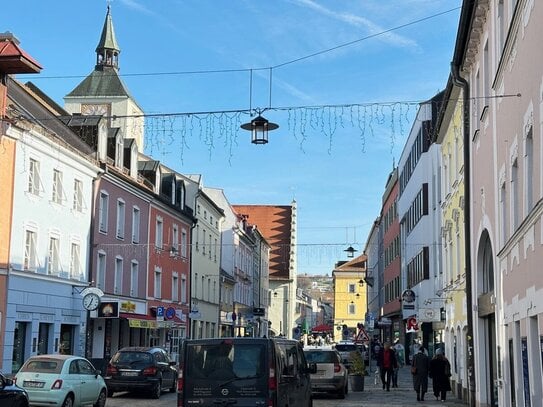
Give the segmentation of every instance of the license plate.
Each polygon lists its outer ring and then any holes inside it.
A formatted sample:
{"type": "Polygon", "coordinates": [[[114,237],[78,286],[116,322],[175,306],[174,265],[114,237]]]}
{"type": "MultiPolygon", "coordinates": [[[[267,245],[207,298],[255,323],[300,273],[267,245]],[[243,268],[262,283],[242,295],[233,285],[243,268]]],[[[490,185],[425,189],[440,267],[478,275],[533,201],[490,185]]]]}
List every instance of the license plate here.
{"type": "Polygon", "coordinates": [[[124,376],[138,376],[138,372],[128,371],[126,372],[121,372],[121,375],[124,376]]]}
{"type": "Polygon", "coordinates": [[[27,381],[23,381],[23,387],[34,388],[43,388],[44,386],[44,382],[27,381]]]}
{"type": "Polygon", "coordinates": [[[324,370],[317,370],[316,375],[319,376],[324,376],[326,375],[326,371],[324,370]]]}

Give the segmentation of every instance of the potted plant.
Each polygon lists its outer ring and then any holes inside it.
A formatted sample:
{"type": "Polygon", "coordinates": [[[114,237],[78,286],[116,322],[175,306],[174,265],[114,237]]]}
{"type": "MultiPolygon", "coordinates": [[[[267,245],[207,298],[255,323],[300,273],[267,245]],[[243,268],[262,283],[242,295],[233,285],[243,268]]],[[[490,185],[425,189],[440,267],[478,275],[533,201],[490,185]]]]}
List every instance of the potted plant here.
{"type": "Polygon", "coordinates": [[[364,391],[364,378],[367,374],[365,363],[362,354],[358,351],[354,351],[350,353],[350,361],[349,374],[350,386],[352,391],[364,391]]]}

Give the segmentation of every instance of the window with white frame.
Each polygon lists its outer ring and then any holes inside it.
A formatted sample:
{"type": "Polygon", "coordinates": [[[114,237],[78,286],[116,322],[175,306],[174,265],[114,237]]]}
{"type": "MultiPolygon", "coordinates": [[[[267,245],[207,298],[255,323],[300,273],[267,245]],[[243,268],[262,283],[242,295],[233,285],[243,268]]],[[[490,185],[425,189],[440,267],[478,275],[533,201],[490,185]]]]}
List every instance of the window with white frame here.
{"type": "Polygon", "coordinates": [[[114,286],[114,291],[113,289],[114,294],[121,294],[122,292],[123,269],[123,258],[119,256],[117,256],[115,260],[115,265],[114,286]]]}
{"type": "Polygon", "coordinates": [[[139,265],[138,261],[134,260],[132,260],[131,264],[130,285],[130,296],[135,297],[139,296],[138,295],[138,281],[139,269],[139,265]]]}
{"type": "Polygon", "coordinates": [[[524,159],[524,166],[525,172],[524,176],[525,184],[525,217],[530,213],[534,206],[534,188],[533,186],[535,181],[533,153],[533,128],[534,127],[530,126],[526,134],[525,144],[524,159]]]}
{"type": "Polygon", "coordinates": [[[133,207],[132,218],[132,242],[135,243],[139,243],[140,239],[140,209],[136,206],[133,207]]]}
{"type": "Polygon", "coordinates": [[[172,246],[175,252],[175,256],[179,254],[179,228],[177,224],[174,224],[172,228],[172,246]]]}
{"type": "Polygon", "coordinates": [[[73,200],[73,204],[72,208],[73,210],[78,212],[82,212],[83,206],[83,185],[81,180],[75,179],[74,182],[73,200]]]}
{"type": "Polygon", "coordinates": [[[162,274],[161,269],[157,267],[154,271],[154,297],[159,299],[161,298],[161,294],[162,274]]]}
{"type": "Polygon", "coordinates": [[[29,161],[29,169],[28,188],[28,192],[35,195],[39,195],[40,187],[40,163],[36,160],[31,158],[29,161]]]}
{"type": "Polygon", "coordinates": [[[184,259],[185,258],[187,257],[187,253],[188,239],[187,230],[183,228],[181,232],[181,255],[184,259]]]}
{"type": "MultiPolygon", "coordinates": [[[[210,246],[209,250],[208,255],[209,259],[213,258],[212,257],[212,251],[210,246]]],[[[209,241],[209,243],[211,247],[212,239],[212,235],[210,234],[208,235],[209,241]]]]}
{"type": "Polygon", "coordinates": [[[205,257],[206,253],[206,231],[207,230],[203,229],[202,240],[202,253],[205,257]]]}
{"type": "Polygon", "coordinates": [[[218,241],[215,237],[214,242],[214,262],[217,262],[217,255],[218,245],[218,241]]]}
{"type": "Polygon", "coordinates": [[[501,245],[504,245],[507,239],[508,234],[507,221],[507,216],[506,193],[506,184],[504,181],[500,187],[499,196],[499,213],[500,235],[501,245]]]}
{"type": "Polygon", "coordinates": [[[176,273],[174,272],[172,276],[172,287],[171,300],[174,302],[178,302],[179,300],[179,284],[178,273],[176,273]]]}
{"type": "Polygon", "coordinates": [[[72,242],[71,246],[70,269],[70,277],[73,278],[78,278],[80,277],[81,269],[80,248],[80,244],[78,243],[72,242]]]}
{"type": "Polygon", "coordinates": [[[103,233],[107,233],[108,227],[108,212],[109,200],[109,196],[106,192],[102,191],[100,192],[99,213],[99,231],[103,233]]]}
{"type": "Polygon", "coordinates": [[[356,289],[356,284],[354,284],[350,283],[349,285],[348,283],[348,292],[351,293],[355,293],[356,289]]]}
{"type": "Polygon", "coordinates": [[[511,183],[510,194],[511,217],[511,233],[514,233],[519,224],[519,207],[518,202],[519,198],[518,193],[518,181],[519,183],[518,174],[518,160],[514,158],[511,168],[511,183]]]}
{"type": "Polygon", "coordinates": [[[25,242],[24,265],[24,269],[27,270],[32,270],[32,271],[36,270],[37,262],[37,249],[36,244],[37,234],[35,231],[27,230],[25,232],[25,242]]]}
{"type": "Polygon", "coordinates": [[[125,204],[124,200],[118,198],[117,203],[117,212],[116,233],[116,237],[119,239],[124,239],[125,231],[125,204]]]}
{"type": "Polygon", "coordinates": [[[352,303],[351,303],[349,304],[348,305],[348,314],[352,315],[356,313],[356,305],[352,303]]]}
{"type": "Polygon", "coordinates": [[[97,258],[96,273],[96,287],[105,290],[105,286],[106,262],[106,253],[102,251],[99,251],[98,254],[97,258]]]}
{"type": "Polygon", "coordinates": [[[161,249],[163,248],[163,221],[162,217],[157,217],[156,220],[156,231],[155,244],[156,248],[161,249]]]}
{"type": "Polygon", "coordinates": [[[59,238],[56,236],[51,236],[49,240],[48,259],[48,274],[58,274],[60,265],[59,250],[59,238]]]}
{"type": "Polygon", "coordinates": [[[186,276],[183,275],[181,278],[181,297],[180,299],[183,304],[187,303],[187,281],[186,276]]]}
{"type": "Polygon", "coordinates": [[[63,187],[62,183],[63,175],[61,171],[54,168],[53,173],[53,180],[52,197],[52,201],[58,204],[61,204],[62,202],[63,191],[63,187]]]}

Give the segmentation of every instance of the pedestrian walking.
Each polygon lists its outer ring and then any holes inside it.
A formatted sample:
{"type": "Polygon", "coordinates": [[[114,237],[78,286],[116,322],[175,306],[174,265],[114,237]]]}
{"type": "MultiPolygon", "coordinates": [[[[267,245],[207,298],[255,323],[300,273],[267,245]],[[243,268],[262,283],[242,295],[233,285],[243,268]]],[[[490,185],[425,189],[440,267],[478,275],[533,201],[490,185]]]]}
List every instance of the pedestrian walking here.
{"type": "Polygon", "coordinates": [[[397,338],[393,347],[396,353],[397,365],[393,372],[392,379],[392,387],[394,388],[398,388],[398,374],[399,368],[403,367],[405,363],[405,352],[404,347],[397,338]]]}
{"type": "Polygon", "coordinates": [[[451,372],[451,367],[449,362],[445,356],[442,349],[438,348],[435,353],[434,358],[430,361],[429,370],[429,375],[432,379],[433,391],[436,400],[441,400],[443,403],[446,399],[446,392],[451,390],[450,380],[451,372]]]}
{"type": "Polygon", "coordinates": [[[427,391],[428,387],[429,359],[425,352],[425,350],[422,345],[418,348],[418,352],[414,355],[411,368],[411,372],[413,376],[413,381],[414,389],[417,394],[417,401],[424,401],[424,396],[427,391]]]}
{"type": "Polygon", "coordinates": [[[377,361],[379,368],[380,372],[380,376],[383,387],[386,391],[390,391],[390,387],[394,369],[398,367],[398,364],[395,350],[391,347],[389,342],[385,342],[383,347],[379,350],[377,361]]]}

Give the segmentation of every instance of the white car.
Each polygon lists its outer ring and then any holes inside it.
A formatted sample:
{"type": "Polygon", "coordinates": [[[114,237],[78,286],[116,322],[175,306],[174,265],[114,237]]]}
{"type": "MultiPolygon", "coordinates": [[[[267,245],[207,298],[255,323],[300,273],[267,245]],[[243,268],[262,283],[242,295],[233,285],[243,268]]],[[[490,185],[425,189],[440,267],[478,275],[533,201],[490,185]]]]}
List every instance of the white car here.
{"type": "Polygon", "coordinates": [[[17,385],[23,388],[28,394],[30,404],[34,406],[51,406],[76,407],[90,405],[97,407],[104,407],[106,403],[107,389],[105,382],[100,374],[87,359],[78,356],[51,354],[30,357],[23,365],[15,376],[17,385]]]}
{"type": "Polygon", "coordinates": [[[319,347],[309,347],[304,349],[304,353],[308,363],[315,363],[317,368],[316,372],[311,375],[311,382],[312,392],[317,393],[323,392],[332,393],[343,399],[348,392],[348,373],[347,369],[342,362],[339,354],[335,349],[319,347]]]}

